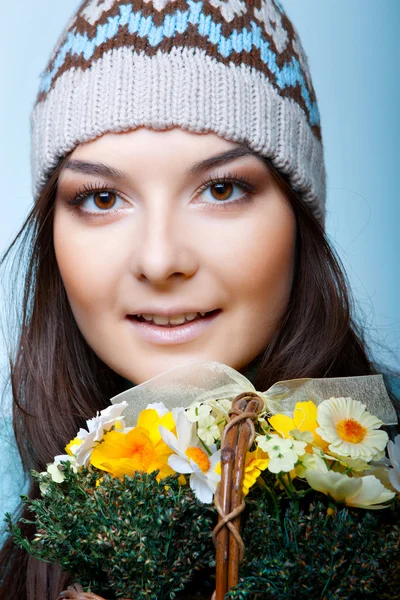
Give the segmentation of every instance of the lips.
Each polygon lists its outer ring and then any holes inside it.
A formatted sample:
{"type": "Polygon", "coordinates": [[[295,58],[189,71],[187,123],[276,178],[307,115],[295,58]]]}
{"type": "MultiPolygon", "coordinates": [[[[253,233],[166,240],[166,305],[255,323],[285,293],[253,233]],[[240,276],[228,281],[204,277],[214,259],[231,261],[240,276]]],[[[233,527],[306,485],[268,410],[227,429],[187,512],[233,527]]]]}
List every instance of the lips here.
{"type": "Polygon", "coordinates": [[[134,315],[127,315],[127,320],[134,333],[142,338],[146,342],[158,346],[168,345],[185,344],[194,340],[200,336],[205,335],[215,327],[214,323],[219,320],[219,316],[222,312],[221,308],[205,313],[204,317],[199,317],[191,321],[185,322],[179,325],[159,325],[143,319],[139,322],[139,317],[134,315]]]}

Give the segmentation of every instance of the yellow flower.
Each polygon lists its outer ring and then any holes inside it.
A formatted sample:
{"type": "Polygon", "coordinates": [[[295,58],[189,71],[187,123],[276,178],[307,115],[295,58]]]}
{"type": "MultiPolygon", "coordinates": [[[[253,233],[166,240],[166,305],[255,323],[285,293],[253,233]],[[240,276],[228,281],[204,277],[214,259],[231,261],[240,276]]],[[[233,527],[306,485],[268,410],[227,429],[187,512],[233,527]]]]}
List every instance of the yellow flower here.
{"type": "Polygon", "coordinates": [[[75,455],[75,451],[79,446],[83,444],[83,440],[77,437],[74,438],[74,439],[69,442],[65,448],[65,450],[69,456],[73,457],[75,455]]]}
{"type": "MultiPolygon", "coordinates": [[[[254,484],[263,470],[267,469],[269,462],[269,457],[267,453],[262,451],[259,447],[255,451],[247,453],[243,485],[243,493],[245,497],[248,494],[249,490],[254,484]]],[[[215,472],[219,475],[221,475],[221,464],[219,461],[215,468],[215,472]]]]}
{"type": "Polygon", "coordinates": [[[111,473],[115,477],[121,477],[125,475],[133,475],[137,470],[149,473],[158,470],[157,481],[175,472],[168,466],[168,459],[172,452],[162,439],[158,429],[160,424],[170,431],[176,427],[170,412],[160,417],[155,409],[146,409],[140,413],[137,426],[126,433],[114,430],[105,434],[102,442],[93,449],[90,460],[91,464],[97,468],[111,473]]]}
{"type": "Polygon", "coordinates": [[[244,495],[248,494],[250,487],[252,487],[258,478],[261,472],[267,468],[270,460],[268,454],[259,448],[258,447],[255,451],[247,453],[245,470],[243,484],[243,491],[244,495]]]}
{"type": "Polygon", "coordinates": [[[269,422],[276,431],[286,438],[292,437],[291,433],[293,430],[297,430],[301,432],[310,432],[313,436],[313,443],[324,449],[329,445],[324,441],[316,431],[318,424],[317,420],[318,410],[316,405],[311,401],[310,401],[296,403],[293,418],[280,414],[275,415],[269,418],[269,422]]]}

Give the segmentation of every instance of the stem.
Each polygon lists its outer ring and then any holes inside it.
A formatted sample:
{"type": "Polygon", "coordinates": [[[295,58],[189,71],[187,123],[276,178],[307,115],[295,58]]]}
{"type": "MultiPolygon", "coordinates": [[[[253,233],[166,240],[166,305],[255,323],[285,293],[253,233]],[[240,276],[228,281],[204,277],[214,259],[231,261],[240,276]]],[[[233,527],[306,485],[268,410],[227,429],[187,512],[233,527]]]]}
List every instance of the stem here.
{"type": "Polygon", "coordinates": [[[278,474],[277,477],[280,482],[285,490],[286,494],[287,494],[288,498],[292,499],[292,493],[290,489],[288,487],[281,473],[283,473],[282,472],[278,474]]]}
{"type": "Polygon", "coordinates": [[[206,451],[209,456],[213,455],[212,454],[210,450],[207,445],[203,442],[203,440],[199,437],[200,442],[206,451]]]}
{"type": "Polygon", "coordinates": [[[276,500],[276,498],[272,491],[261,476],[257,479],[257,481],[262,488],[266,491],[270,498],[273,504],[276,519],[279,520],[279,509],[278,504],[276,500]]]}

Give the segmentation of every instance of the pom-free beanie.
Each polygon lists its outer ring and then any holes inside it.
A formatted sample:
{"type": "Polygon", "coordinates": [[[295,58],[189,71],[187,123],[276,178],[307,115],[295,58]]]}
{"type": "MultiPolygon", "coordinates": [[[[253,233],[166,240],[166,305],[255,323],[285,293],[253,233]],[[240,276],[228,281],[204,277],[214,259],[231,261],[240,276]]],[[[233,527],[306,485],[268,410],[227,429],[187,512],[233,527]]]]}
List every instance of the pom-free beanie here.
{"type": "Polygon", "coordinates": [[[269,158],[279,171],[287,175],[294,190],[298,191],[323,224],[326,192],[326,178],[319,112],[305,52],[295,29],[278,0],[87,0],[76,10],[59,39],[41,78],[39,92],[31,117],[33,190],[36,198],[58,161],[80,144],[93,140],[107,132],[123,132],[143,126],[158,130],[178,127],[197,133],[213,132],[226,139],[246,144],[261,155],[269,158]]]}

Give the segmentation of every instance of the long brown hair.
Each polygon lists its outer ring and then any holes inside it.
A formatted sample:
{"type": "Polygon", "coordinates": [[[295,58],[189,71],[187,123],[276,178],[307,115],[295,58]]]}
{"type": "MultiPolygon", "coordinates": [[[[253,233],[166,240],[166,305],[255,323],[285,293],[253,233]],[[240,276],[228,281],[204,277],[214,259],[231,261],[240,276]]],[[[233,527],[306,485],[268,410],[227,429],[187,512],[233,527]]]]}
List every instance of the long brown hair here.
{"type": "MultiPolygon", "coordinates": [[[[65,445],[88,418],[107,405],[110,398],[123,390],[124,380],[98,358],[83,338],[72,314],[56,261],[53,243],[53,212],[58,179],[67,157],[59,163],[20,230],[1,261],[2,266],[14,251],[12,270],[21,282],[20,273],[26,259],[25,276],[23,280],[21,313],[19,317],[19,334],[15,351],[10,359],[10,377],[13,401],[13,428],[24,468],[42,471],[55,455],[62,453],[65,445]]],[[[277,186],[284,192],[294,211],[297,223],[296,269],[291,296],[279,328],[265,350],[248,365],[254,373],[252,380],[257,389],[266,389],[278,380],[305,377],[324,377],[364,375],[382,372],[371,360],[363,335],[352,318],[353,308],[347,280],[342,265],[329,244],[322,227],[298,194],[291,187],[286,177],[276,170],[269,160],[265,160],[277,186]]],[[[57,567],[35,560],[16,548],[9,538],[0,554],[0,572],[2,576],[0,600],[54,600],[66,584],[67,576],[57,567]]],[[[29,494],[32,498],[38,495],[37,487],[32,484],[29,494]]],[[[24,534],[31,535],[29,528],[25,527],[24,534]]]]}

